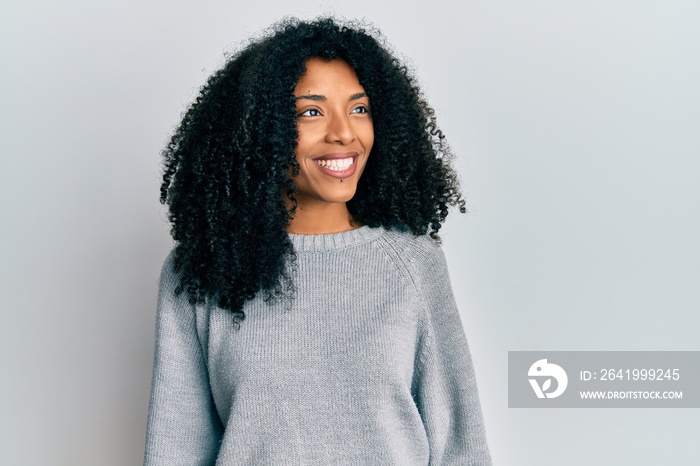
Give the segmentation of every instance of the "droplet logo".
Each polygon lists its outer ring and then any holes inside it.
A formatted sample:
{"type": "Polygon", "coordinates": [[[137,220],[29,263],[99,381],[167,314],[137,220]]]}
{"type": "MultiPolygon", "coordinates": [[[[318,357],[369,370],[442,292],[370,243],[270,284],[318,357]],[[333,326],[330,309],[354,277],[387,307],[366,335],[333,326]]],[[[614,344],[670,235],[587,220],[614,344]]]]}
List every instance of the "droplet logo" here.
{"type": "Polygon", "coordinates": [[[528,371],[529,381],[534,391],[538,398],[555,398],[559,396],[565,391],[568,384],[568,378],[566,373],[563,368],[558,365],[547,362],[547,359],[542,359],[535,362],[528,371]],[[550,392],[548,392],[552,384],[552,379],[557,380],[556,389],[550,392]],[[541,386],[539,380],[543,380],[541,386]]]}

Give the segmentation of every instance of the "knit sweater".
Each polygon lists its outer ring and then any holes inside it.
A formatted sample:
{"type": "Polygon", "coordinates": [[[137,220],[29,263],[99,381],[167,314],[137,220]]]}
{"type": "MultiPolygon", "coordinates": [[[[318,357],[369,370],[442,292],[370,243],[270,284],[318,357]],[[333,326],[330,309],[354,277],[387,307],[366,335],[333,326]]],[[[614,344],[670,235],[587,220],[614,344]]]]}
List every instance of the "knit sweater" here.
{"type": "Polygon", "coordinates": [[[156,343],[144,465],[157,465],[491,465],[470,353],[451,289],[444,254],[432,238],[366,226],[347,232],[323,235],[290,235],[297,257],[292,266],[295,296],[268,301],[259,296],[245,304],[246,319],[237,326],[230,312],[212,305],[190,305],[185,294],[174,294],[178,281],[170,254],[162,269],[157,318],[156,343]]]}

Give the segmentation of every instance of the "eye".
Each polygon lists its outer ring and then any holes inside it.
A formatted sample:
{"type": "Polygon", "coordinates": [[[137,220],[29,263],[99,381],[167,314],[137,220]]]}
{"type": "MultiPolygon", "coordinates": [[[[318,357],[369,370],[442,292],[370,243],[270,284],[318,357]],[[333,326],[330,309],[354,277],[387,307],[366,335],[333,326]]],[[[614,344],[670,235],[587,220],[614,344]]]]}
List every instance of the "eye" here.
{"type": "Polygon", "coordinates": [[[367,106],[361,105],[360,106],[353,108],[352,112],[350,113],[361,114],[367,114],[369,113],[369,109],[367,106]]]}
{"type": "Polygon", "coordinates": [[[308,109],[298,115],[300,116],[304,116],[311,117],[320,116],[321,114],[319,110],[314,108],[310,108],[312,109],[308,109]]]}

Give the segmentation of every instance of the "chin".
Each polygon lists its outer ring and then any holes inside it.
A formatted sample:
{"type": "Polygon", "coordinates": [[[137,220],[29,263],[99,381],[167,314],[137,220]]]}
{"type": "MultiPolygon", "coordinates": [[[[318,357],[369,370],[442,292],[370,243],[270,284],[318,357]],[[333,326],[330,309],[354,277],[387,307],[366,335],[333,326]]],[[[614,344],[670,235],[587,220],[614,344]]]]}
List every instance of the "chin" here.
{"type": "Polygon", "coordinates": [[[345,203],[351,200],[355,195],[357,187],[356,183],[350,183],[346,182],[342,184],[337,181],[331,186],[318,186],[317,189],[309,190],[301,190],[297,191],[297,200],[301,203],[303,198],[307,198],[309,200],[313,200],[331,204],[341,203],[345,203]]]}
{"type": "Polygon", "coordinates": [[[354,196],[356,192],[356,188],[354,187],[351,189],[347,190],[344,192],[329,193],[325,196],[321,196],[321,199],[327,202],[332,203],[346,203],[350,201],[354,196]]]}

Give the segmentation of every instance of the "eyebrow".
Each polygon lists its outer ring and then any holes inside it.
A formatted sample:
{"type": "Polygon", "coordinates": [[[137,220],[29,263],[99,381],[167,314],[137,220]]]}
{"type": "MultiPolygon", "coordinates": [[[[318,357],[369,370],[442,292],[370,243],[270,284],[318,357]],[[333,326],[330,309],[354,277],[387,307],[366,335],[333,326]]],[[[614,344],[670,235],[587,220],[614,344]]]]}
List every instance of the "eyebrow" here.
{"type": "MultiPolygon", "coordinates": [[[[307,95],[302,95],[295,98],[297,100],[325,101],[328,99],[322,95],[310,94],[307,95]]],[[[357,100],[367,96],[365,92],[361,92],[353,94],[349,97],[348,101],[357,100]]]]}

